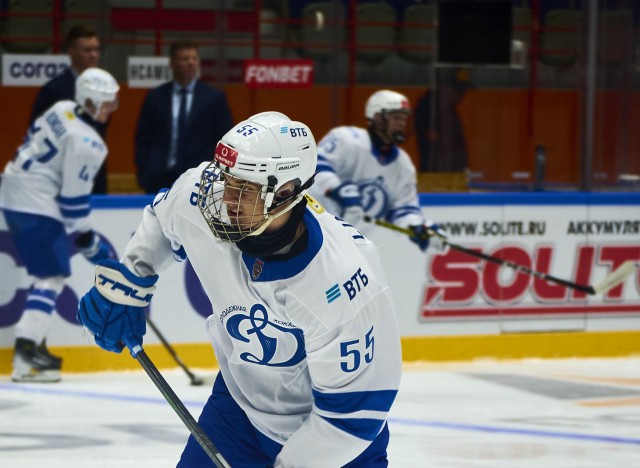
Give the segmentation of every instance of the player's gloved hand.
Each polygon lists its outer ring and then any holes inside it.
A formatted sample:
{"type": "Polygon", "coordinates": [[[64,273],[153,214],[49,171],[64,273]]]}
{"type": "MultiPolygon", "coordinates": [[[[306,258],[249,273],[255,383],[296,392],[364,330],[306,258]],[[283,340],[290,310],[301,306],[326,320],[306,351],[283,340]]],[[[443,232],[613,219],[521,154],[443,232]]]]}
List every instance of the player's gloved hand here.
{"type": "Polygon", "coordinates": [[[426,251],[429,246],[439,251],[444,251],[446,248],[446,243],[447,239],[446,232],[436,224],[429,222],[425,223],[427,224],[410,226],[409,229],[414,233],[410,238],[410,240],[417,244],[422,251],[426,251]]]}
{"type": "Polygon", "coordinates": [[[88,261],[94,264],[98,264],[100,261],[109,259],[113,260],[117,259],[116,253],[109,244],[102,239],[93,231],[88,231],[81,234],[76,238],[75,243],[79,252],[83,254],[88,261]]]}
{"type": "Polygon", "coordinates": [[[444,252],[447,248],[447,240],[448,242],[447,232],[437,224],[427,220],[426,226],[430,235],[430,247],[439,251],[444,252]]]}
{"type": "Polygon", "coordinates": [[[124,338],[141,345],[143,336],[146,331],[145,306],[148,306],[153,295],[158,276],[140,277],[132,273],[121,263],[111,260],[106,260],[101,262],[96,266],[95,285],[80,301],[76,318],[84,326],[94,335],[96,343],[105,350],[120,353],[124,347],[124,338]]]}
{"type": "Polygon", "coordinates": [[[360,193],[356,184],[347,181],[332,189],[328,194],[328,196],[339,204],[342,209],[341,218],[348,223],[355,226],[359,223],[364,215],[360,193]]]}

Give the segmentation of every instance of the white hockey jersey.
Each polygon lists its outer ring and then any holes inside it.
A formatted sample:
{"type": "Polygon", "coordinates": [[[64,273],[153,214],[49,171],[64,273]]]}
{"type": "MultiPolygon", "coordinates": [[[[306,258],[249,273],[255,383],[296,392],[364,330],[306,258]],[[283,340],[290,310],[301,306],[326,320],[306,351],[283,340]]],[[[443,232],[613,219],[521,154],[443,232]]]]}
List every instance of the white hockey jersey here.
{"type": "Polygon", "coordinates": [[[419,205],[416,183],[416,170],[408,154],[402,149],[395,146],[391,155],[383,157],[373,146],[367,130],[362,128],[347,126],[341,126],[331,130],[318,144],[318,155],[317,174],[314,184],[308,192],[332,213],[340,214],[341,208],[332,200],[325,196],[326,192],[347,181],[355,183],[359,188],[365,213],[373,218],[386,220],[403,227],[425,224],[419,205]]]}
{"type": "Polygon", "coordinates": [[[177,252],[186,253],[213,306],[213,314],[207,319],[207,326],[222,373],[229,391],[258,430],[283,445],[275,466],[339,467],[357,457],[379,433],[397,392],[401,373],[401,351],[393,302],[380,264],[377,248],[356,229],[339,221],[310,199],[304,217],[309,236],[306,250],[293,258],[274,262],[252,257],[240,251],[236,245],[219,240],[212,233],[197,205],[200,175],[207,162],[183,174],[169,191],[158,195],[153,204],[145,209],[141,223],[125,251],[123,263],[138,275],[146,276],[160,272],[172,263],[177,252]]]}
{"type": "Polygon", "coordinates": [[[21,212],[42,215],[56,219],[65,224],[68,232],[89,230],[90,196],[95,176],[107,154],[107,148],[102,138],[86,120],[75,112],[77,104],[72,101],[60,101],[35,120],[13,160],[6,165],[0,187],[0,208],[21,212]]]}

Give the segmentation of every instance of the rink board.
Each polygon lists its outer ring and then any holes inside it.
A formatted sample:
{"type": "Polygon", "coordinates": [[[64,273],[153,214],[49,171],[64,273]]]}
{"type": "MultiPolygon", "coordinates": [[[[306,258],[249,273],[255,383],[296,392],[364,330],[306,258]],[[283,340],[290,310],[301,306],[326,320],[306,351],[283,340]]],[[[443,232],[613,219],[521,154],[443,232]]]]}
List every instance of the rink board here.
{"type": "MultiPolygon", "coordinates": [[[[627,259],[636,263],[636,271],[621,285],[600,296],[591,296],[482,261],[453,250],[423,253],[403,234],[368,224],[361,230],[378,244],[394,299],[406,360],[450,360],[489,356],[494,357],[616,355],[640,354],[640,278],[637,267],[640,262],[640,194],[628,193],[541,193],[431,194],[420,196],[425,216],[446,227],[452,242],[578,283],[595,284],[627,259]]],[[[203,320],[212,310],[188,261],[163,271],[151,307],[151,316],[160,330],[191,365],[210,366],[212,356],[203,320]]],[[[74,319],[78,300],[93,284],[93,267],[80,255],[73,255],[72,275],[58,301],[48,343],[67,358],[66,371],[137,366],[128,356],[119,356],[98,350],[74,319]]],[[[12,328],[19,318],[29,282],[4,225],[0,219],[0,269],[3,281],[0,287],[0,373],[8,372],[8,359],[13,339],[12,328]]],[[[144,196],[97,196],[93,201],[92,221],[95,228],[121,254],[141,218],[142,209],[152,198],[144,196]]],[[[174,365],[151,330],[144,340],[159,366],[174,365]]]]}

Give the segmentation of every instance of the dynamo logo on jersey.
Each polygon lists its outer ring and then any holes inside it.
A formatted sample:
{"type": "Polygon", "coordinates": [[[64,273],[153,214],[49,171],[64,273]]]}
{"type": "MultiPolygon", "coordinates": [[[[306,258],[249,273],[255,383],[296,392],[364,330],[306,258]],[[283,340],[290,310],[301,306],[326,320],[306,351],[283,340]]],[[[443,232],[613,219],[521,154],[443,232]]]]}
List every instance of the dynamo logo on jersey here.
{"type": "Polygon", "coordinates": [[[303,360],[306,356],[302,331],[289,322],[282,322],[275,320],[270,321],[266,307],[262,304],[254,304],[251,308],[248,315],[241,313],[237,313],[229,318],[226,323],[226,330],[232,338],[245,344],[251,351],[240,352],[240,358],[245,362],[272,367],[287,367],[294,366],[303,360]]]}
{"type": "Polygon", "coordinates": [[[364,212],[368,215],[374,218],[385,218],[386,214],[389,209],[389,203],[390,197],[389,192],[386,188],[382,177],[378,177],[373,180],[367,180],[359,182],[358,185],[364,212]]]}

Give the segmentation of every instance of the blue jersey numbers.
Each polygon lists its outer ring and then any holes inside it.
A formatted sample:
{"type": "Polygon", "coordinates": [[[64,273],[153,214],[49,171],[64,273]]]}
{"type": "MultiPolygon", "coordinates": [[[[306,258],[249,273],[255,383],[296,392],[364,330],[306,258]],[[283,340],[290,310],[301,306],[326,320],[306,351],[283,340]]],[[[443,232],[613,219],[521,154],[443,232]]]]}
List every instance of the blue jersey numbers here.
{"type": "Polygon", "coordinates": [[[340,354],[342,359],[340,362],[340,367],[343,372],[350,373],[358,370],[363,363],[366,365],[372,362],[374,355],[374,344],[373,325],[362,339],[357,339],[340,343],[340,354]]]}
{"type": "MultiPolygon", "coordinates": [[[[52,159],[60,151],[47,136],[42,140],[46,147],[46,149],[43,153],[31,156],[22,163],[21,167],[23,171],[28,171],[31,166],[34,162],[46,163],[52,159]]],[[[23,143],[16,153],[14,160],[16,160],[20,155],[21,150],[26,149],[31,143],[32,137],[40,131],[41,127],[36,126],[35,122],[29,129],[23,143]]]]}

